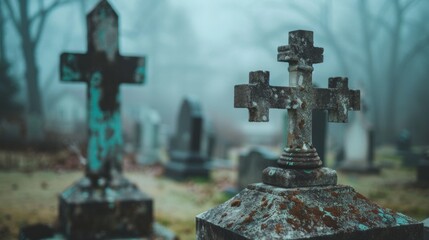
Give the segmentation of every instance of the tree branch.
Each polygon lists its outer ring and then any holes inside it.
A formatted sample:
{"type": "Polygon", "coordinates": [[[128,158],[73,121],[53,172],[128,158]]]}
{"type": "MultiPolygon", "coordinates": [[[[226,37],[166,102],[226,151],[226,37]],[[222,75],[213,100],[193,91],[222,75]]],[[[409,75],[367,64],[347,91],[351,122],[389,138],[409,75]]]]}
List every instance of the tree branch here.
{"type": "Polygon", "coordinates": [[[6,5],[7,10],[9,11],[9,15],[11,19],[13,24],[18,32],[21,34],[21,31],[19,26],[20,24],[15,14],[11,5],[10,0],[4,0],[6,5]]]}
{"type": "Polygon", "coordinates": [[[30,22],[33,23],[36,19],[40,17],[39,23],[37,28],[35,37],[33,38],[33,42],[36,46],[42,34],[46,19],[49,13],[60,5],[72,2],[72,0],[56,0],[47,7],[43,9],[43,4],[39,7],[41,8],[35,15],[30,18],[30,22]]]}

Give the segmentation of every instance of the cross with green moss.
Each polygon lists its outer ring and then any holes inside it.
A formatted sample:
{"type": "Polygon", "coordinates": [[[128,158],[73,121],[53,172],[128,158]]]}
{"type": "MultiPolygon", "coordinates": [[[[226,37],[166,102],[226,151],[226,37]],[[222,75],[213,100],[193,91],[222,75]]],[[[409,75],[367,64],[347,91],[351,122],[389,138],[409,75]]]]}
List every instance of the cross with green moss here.
{"type": "Polygon", "coordinates": [[[71,82],[84,82],[88,84],[87,92],[88,100],[87,104],[88,112],[88,130],[87,161],[86,173],[93,183],[100,184],[110,180],[122,172],[122,155],[123,143],[121,127],[120,102],[120,95],[119,88],[121,83],[132,83],[143,84],[145,71],[145,57],[124,57],[119,54],[118,16],[108,2],[103,0],[87,16],[87,28],[88,50],[87,54],[67,53],[62,53],[60,71],[62,81],[71,82]]]}

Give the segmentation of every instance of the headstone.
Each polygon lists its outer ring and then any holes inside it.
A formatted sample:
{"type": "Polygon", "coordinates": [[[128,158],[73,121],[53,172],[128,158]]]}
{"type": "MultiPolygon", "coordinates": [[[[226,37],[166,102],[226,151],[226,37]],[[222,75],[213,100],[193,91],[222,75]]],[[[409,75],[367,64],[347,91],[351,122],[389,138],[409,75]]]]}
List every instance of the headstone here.
{"type": "Polygon", "coordinates": [[[61,80],[68,82],[87,82],[88,134],[86,176],[60,194],[60,222],[61,230],[67,239],[97,239],[139,237],[155,238],[158,233],[154,232],[153,210],[153,200],[122,175],[122,159],[123,143],[121,126],[120,103],[121,96],[119,87],[121,83],[130,83],[143,84],[145,72],[145,59],[141,57],[124,57],[119,54],[118,16],[107,0],[103,0],[87,15],[88,33],[88,50],[87,54],[65,53],[61,54],[61,80]]]}
{"type": "Polygon", "coordinates": [[[186,97],[182,103],[179,113],[177,127],[175,135],[171,138],[169,154],[170,156],[170,160],[166,166],[166,176],[178,180],[195,177],[208,178],[209,176],[210,163],[214,142],[214,137],[211,131],[208,131],[205,122],[200,103],[194,97],[186,97]]]}
{"type": "Polygon", "coordinates": [[[161,123],[159,113],[152,109],[146,109],[140,112],[137,118],[137,143],[137,162],[142,165],[151,165],[160,162],[161,158],[161,141],[160,137],[161,123]]]}
{"type": "Polygon", "coordinates": [[[277,161],[278,157],[276,153],[269,149],[265,147],[252,147],[241,153],[239,157],[238,176],[238,186],[239,190],[244,189],[248,185],[253,183],[257,183],[262,181],[262,171],[266,168],[270,166],[277,166],[277,161]]]}
{"type": "Polygon", "coordinates": [[[417,177],[418,183],[424,184],[429,186],[429,149],[427,149],[422,155],[421,159],[417,168],[417,177]]]}
{"type": "Polygon", "coordinates": [[[374,130],[370,124],[366,120],[362,112],[358,112],[356,117],[349,126],[349,127],[346,131],[344,139],[344,158],[338,168],[342,172],[370,174],[372,173],[376,174],[380,174],[380,168],[374,166],[374,150],[375,146],[374,139],[374,130]]]}
{"type": "Polygon", "coordinates": [[[429,240],[429,218],[428,218],[423,221],[424,227],[424,240],[429,240]]]}
{"type": "Polygon", "coordinates": [[[289,120],[288,146],[278,160],[279,168],[269,167],[263,171],[262,183],[251,185],[226,202],[197,216],[197,239],[373,239],[412,240],[423,239],[423,225],[404,215],[376,205],[350,187],[337,184],[336,171],[322,167],[316,150],[312,145],[311,119],[312,109],[328,109],[328,120],[332,122],[346,122],[348,110],[358,110],[360,106],[360,92],[347,89],[347,78],[329,78],[329,89],[312,89],[312,65],[323,61],[323,49],[313,47],[313,34],[309,31],[298,30],[289,33],[289,45],[279,47],[278,61],[289,62],[290,87],[269,86],[269,72],[258,71],[250,73],[250,84],[235,86],[234,106],[249,108],[249,121],[269,121],[268,108],[288,109],[289,120]]]}
{"type": "Polygon", "coordinates": [[[402,129],[399,135],[397,140],[396,147],[397,153],[401,156],[402,160],[402,165],[406,167],[416,167],[419,163],[420,158],[419,154],[413,152],[412,149],[412,144],[411,133],[406,129],[402,129]]]}

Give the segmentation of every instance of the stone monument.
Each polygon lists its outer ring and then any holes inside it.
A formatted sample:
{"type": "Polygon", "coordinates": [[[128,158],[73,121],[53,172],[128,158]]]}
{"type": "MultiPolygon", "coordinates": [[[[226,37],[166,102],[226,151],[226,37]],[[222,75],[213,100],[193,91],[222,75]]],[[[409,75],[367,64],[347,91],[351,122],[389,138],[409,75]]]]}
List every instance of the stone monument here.
{"type": "Polygon", "coordinates": [[[211,154],[213,151],[214,138],[206,128],[206,124],[199,101],[195,97],[188,96],[183,100],[179,113],[176,133],[172,138],[170,142],[170,151],[169,149],[170,160],[166,167],[166,176],[174,179],[181,180],[194,177],[208,178],[209,176],[211,154]]]}
{"type": "Polygon", "coordinates": [[[321,168],[322,164],[316,150],[312,145],[311,116],[313,109],[328,109],[328,121],[333,122],[347,122],[348,110],[360,110],[360,91],[348,90],[348,78],[329,78],[329,89],[313,89],[312,84],[312,65],[323,61],[323,48],[313,47],[313,32],[298,30],[289,33],[289,45],[278,47],[278,61],[289,63],[289,87],[269,86],[269,72],[258,71],[250,73],[248,85],[235,85],[234,107],[249,108],[249,121],[264,122],[269,120],[269,108],[288,109],[289,119],[288,145],[278,160],[278,167],[268,167],[263,172],[262,182],[251,185],[226,202],[197,216],[197,239],[357,239],[421,240],[423,236],[423,225],[404,215],[378,206],[348,186],[337,185],[337,176],[335,171],[328,168],[321,168]]]}
{"type": "Polygon", "coordinates": [[[268,148],[259,146],[255,146],[248,149],[240,154],[239,158],[238,175],[238,189],[240,190],[244,189],[248,185],[253,183],[257,183],[262,181],[262,170],[270,166],[276,166],[277,158],[278,158],[277,154],[268,148]]]}
{"type": "Polygon", "coordinates": [[[160,116],[156,110],[150,109],[144,109],[139,112],[137,118],[137,140],[136,144],[137,154],[136,158],[138,163],[142,165],[152,165],[160,162],[162,157],[161,150],[161,120],[160,116]]]}
{"type": "Polygon", "coordinates": [[[417,168],[417,179],[418,183],[424,184],[429,186],[429,149],[427,149],[422,155],[421,159],[417,168]]]}
{"type": "MultiPolygon", "coordinates": [[[[59,218],[62,233],[69,239],[105,239],[112,238],[145,237],[150,238],[160,235],[162,227],[154,223],[153,216],[153,200],[146,194],[142,192],[122,175],[122,159],[123,143],[121,126],[120,103],[120,91],[119,87],[121,83],[131,83],[142,84],[146,70],[144,57],[124,57],[119,54],[118,16],[107,0],[102,0],[87,16],[88,36],[88,50],[87,54],[65,53],[61,54],[61,80],[67,82],[87,82],[88,134],[86,176],[60,194],[59,218]]],[[[165,231],[166,236],[171,235],[165,231]]]]}
{"type": "Polygon", "coordinates": [[[380,174],[380,168],[374,166],[375,145],[374,136],[374,130],[371,124],[366,120],[362,110],[361,112],[358,112],[356,118],[352,122],[347,130],[346,129],[344,140],[344,154],[342,157],[345,159],[341,159],[338,169],[339,171],[351,173],[376,174],[380,174]]]}

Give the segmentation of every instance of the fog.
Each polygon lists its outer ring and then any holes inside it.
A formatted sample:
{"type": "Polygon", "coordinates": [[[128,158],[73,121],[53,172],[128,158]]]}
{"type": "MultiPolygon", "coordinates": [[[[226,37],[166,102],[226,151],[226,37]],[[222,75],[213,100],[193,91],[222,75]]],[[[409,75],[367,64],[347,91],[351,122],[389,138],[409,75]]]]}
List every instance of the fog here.
{"type": "MultiPolygon", "coordinates": [[[[233,109],[234,85],[248,83],[248,71],[266,70],[271,72],[270,85],[288,86],[288,63],[277,62],[277,47],[287,44],[288,32],[299,29],[314,31],[314,46],[324,47],[324,62],[314,65],[313,80],[318,86],[326,88],[330,76],[348,76],[350,89],[360,89],[369,112],[368,116],[376,128],[378,143],[390,143],[402,128],[411,130],[416,143],[429,144],[429,115],[427,111],[429,83],[429,22],[426,15],[429,11],[429,0],[386,0],[382,1],[352,0],[339,1],[231,0],[206,1],[196,0],[177,1],[169,0],[110,0],[120,18],[120,53],[125,56],[147,56],[147,72],[145,85],[121,85],[123,118],[127,118],[127,112],[143,107],[149,107],[159,111],[162,121],[170,132],[174,130],[181,101],[185,95],[193,95],[200,99],[205,115],[212,120],[220,138],[236,141],[256,141],[266,138],[281,139],[283,110],[271,109],[269,123],[248,123],[248,109],[233,109]]],[[[85,108],[86,85],[82,83],[69,84],[59,81],[59,57],[62,52],[86,52],[86,28],[85,15],[98,1],[75,1],[57,6],[48,16],[36,52],[36,60],[39,71],[39,86],[45,118],[50,118],[49,110],[64,96],[70,94],[80,99],[85,108]]],[[[21,38],[14,25],[9,10],[3,6],[2,10],[5,17],[5,57],[11,64],[10,72],[19,81],[21,88],[19,99],[26,105],[25,63],[22,52],[21,38]]],[[[345,128],[344,124],[331,123],[329,127],[331,135],[345,128]]],[[[37,1],[28,1],[30,13],[37,13],[38,8],[37,1]]],[[[17,18],[17,4],[11,0],[17,18]]],[[[36,32],[37,23],[33,25],[32,33],[36,32]]],[[[46,6],[55,1],[45,1],[46,6]]]]}

